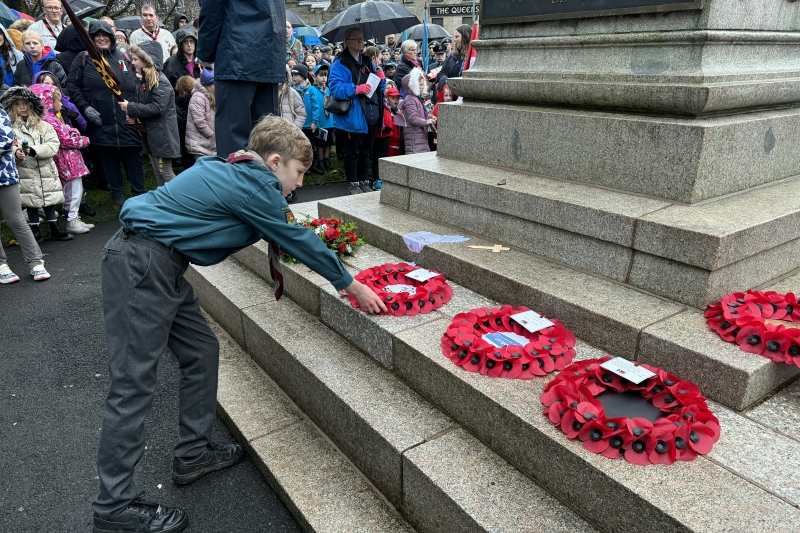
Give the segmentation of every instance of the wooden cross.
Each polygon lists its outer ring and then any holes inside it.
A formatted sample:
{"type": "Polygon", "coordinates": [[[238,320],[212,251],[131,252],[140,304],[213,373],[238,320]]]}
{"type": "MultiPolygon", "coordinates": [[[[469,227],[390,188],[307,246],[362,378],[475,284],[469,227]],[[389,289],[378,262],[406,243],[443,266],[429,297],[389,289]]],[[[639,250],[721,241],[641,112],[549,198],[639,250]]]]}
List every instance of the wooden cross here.
{"type": "Polygon", "coordinates": [[[491,246],[476,246],[472,245],[467,247],[474,249],[481,249],[490,250],[494,253],[498,253],[502,251],[508,251],[511,249],[498,244],[497,245],[491,246]]]}

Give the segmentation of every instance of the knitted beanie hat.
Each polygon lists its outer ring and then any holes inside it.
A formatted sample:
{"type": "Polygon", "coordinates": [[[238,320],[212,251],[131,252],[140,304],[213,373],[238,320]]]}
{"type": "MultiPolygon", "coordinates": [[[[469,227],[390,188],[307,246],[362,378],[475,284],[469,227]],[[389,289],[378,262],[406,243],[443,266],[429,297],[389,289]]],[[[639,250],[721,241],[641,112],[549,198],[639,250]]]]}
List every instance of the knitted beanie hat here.
{"type": "Polygon", "coordinates": [[[214,84],[214,72],[206,68],[201,73],[200,78],[200,82],[202,86],[206,87],[210,86],[214,84]]]}

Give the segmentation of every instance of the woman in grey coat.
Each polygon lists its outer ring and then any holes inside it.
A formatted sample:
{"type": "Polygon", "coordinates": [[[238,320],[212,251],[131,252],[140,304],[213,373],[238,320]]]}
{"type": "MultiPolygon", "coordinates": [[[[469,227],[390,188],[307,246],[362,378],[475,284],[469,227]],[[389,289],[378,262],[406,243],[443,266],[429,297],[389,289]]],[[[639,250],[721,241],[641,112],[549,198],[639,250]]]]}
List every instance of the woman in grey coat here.
{"type": "Polygon", "coordinates": [[[136,91],[136,102],[123,101],[118,104],[126,112],[128,123],[134,123],[139,118],[144,125],[146,136],[146,149],[159,187],[176,177],[172,167],[172,160],[180,158],[180,140],[177,121],[174,90],[166,77],[160,70],[162,63],[162,49],[160,43],[153,41],[148,41],[137,45],[131,45],[130,50],[133,66],[142,76],[141,82],[136,91]]]}

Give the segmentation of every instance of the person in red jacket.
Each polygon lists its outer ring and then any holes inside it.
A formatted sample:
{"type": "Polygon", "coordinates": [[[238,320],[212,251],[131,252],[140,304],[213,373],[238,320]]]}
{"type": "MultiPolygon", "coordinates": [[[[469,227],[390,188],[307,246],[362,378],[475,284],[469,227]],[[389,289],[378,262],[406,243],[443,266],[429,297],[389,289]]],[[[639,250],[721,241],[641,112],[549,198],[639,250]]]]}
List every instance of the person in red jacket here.
{"type": "MultiPolygon", "coordinates": [[[[438,112],[439,104],[443,102],[449,102],[453,101],[453,95],[448,83],[445,82],[443,86],[437,94],[437,104],[434,106],[432,114],[436,118],[438,123],[438,112]]],[[[438,144],[438,131],[434,135],[434,145],[438,144]]]]}
{"type": "Polygon", "coordinates": [[[402,111],[400,110],[401,100],[401,95],[398,89],[393,87],[386,91],[385,107],[384,112],[384,128],[389,130],[387,136],[387,147],[385,156],[391,157],[392,156],[403,155],[404,151],[403,146],[402,131],[402,127],[395,123],[394,117],[398,115],[402,118],[402,111]]]}

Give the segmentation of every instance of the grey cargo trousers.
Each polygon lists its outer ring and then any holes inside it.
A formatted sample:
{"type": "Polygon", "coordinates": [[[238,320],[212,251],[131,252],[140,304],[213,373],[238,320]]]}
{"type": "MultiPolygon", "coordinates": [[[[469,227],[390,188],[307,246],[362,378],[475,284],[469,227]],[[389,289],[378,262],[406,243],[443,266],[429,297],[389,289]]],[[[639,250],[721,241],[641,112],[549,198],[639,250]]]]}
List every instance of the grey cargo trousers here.
{"type": "Polygon", "coordinates": [[[151,239],[121,228],[107,243],[102,254],[101,279],[109,366],[110,388],[104,408],[98,458],[100,492],[93,505],[96,515],[102,518],[112,518],[124,509],[137,495],[133,480],[134,468],[143,455],[145,442],[144,424],[153,402],[158,361],[168,346],[177,359],[181,374],[180,390],[179,439],[174,451],[176,457],[191,458],[203,452],[210,441],[215,414],[219,357],[219,342],[203,317],[192,287],[183,277],[189,263],[185,256],[151,239]]]}

